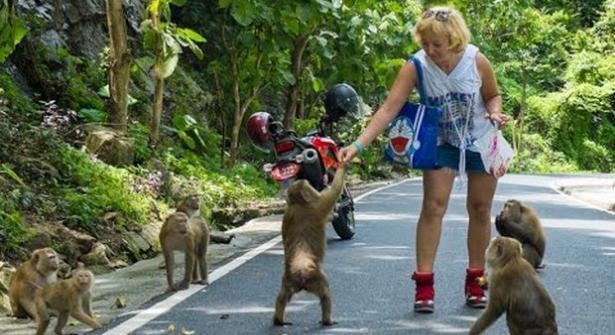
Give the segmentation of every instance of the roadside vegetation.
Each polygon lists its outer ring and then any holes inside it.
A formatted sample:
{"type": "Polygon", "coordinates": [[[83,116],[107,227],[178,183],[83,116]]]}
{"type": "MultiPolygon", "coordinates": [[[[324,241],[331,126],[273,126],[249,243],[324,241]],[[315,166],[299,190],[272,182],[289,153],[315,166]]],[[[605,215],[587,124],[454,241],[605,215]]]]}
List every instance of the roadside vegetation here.
{"type": "MultiPolygon", "coordinates": [[[[411,0],[322,0],[302,2],[291,0],[150,0],[138,5],[145,15],[128,18],[127,47],[102,45],[96,51],[70,42],[46,44],[51,25],[40,8],[20,8],[12,1],[0,0],[0,259],[21,260],[34,248],[51,243],[61,249],[61,238],[43,238],[39,225],[59,225],[103,239],[109,234],[119,235],[163,218],[181,197],[197,192],[202,198],[205,217],[220,230],[229,226],[226,219],[258,202],[266,202],[277,196],[277,188],[259,168],[272,157],[251,147],[242,126],[251,113],[264,110],[301,132],[312,128],[323,113],[321,99],[327,88],[339,82],[349,83],[357,90],[370,110],[377,110],[405,57],[420,49],[412,40],[412,28],[423,8],[439,2],[411,0]],[[108,162],[83,148],[96,127],[107,127],[130,142],[129,161],[108,162]],[[126,51],[128,81],[124,87],[111,80],[123,70],[113,67],[126,51]],[[128,114],[119,114],[124,103],[128,114]]],[[[583,172],[615,172],[615,0],[546,0],[472,1],[449,1],[464,14],[472,31],[473,41],[495,66],[507,113],[516,119],[505,131],[518,153],[511,172],[530,173],[583,172]]],[[[391,167],[381,165],[383,144],[376,141],[353,168],[362,179],[385,178],[391,175],[391,167]]],[[[339,139],[354,139],[368,119],[356,125],[341,125],[339,139]]],[[[127,262],[147,255],[135,255],[126,250],[119,253],[127,262]]],[[[110,38],[104,30],[101,40],[110,38]]],[[[94,19],[107,20],[103,14],[94,19]]]]}

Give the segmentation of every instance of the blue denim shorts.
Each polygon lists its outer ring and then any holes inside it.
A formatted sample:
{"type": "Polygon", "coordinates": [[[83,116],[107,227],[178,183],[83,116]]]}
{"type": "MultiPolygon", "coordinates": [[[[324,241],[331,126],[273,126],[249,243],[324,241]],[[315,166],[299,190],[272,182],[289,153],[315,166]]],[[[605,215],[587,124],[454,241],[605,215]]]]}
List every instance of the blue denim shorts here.
{"type": "MultiPolygon", "coordinates": [[[[458,172],[459,168],[460,154],[460,149],[450,144],[446,143],[445,144],[439,145],[437,149],[437,162],[438,168],[449,168],[458,172]]],[[[466,171],[473,172],[485,172],[480,153],[468,150],[466,150],[466,171]]]]}

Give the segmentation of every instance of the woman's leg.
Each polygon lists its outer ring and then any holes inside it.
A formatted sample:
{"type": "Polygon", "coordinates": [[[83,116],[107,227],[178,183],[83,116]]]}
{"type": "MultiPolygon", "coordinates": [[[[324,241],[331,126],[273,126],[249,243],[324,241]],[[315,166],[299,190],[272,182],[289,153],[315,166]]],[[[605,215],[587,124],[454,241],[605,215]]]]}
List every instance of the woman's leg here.
{"type": "Polygon", "coordinates": [[[467,209],[469,216],[469,224],[467,240],[467,244],[469,259],[469,268],[484,268],[485,264],[485,251],[489,243],[491,231],[491,208],[497,184],[497,179],[491,175],[485,172],[468,172],[468,182],[467,209]]]}
{"type": "Polygon", "coordinates": [[[439,244],[442,220],[447,208],[449,198],[455,176],[455,171],[446,168],[435,170],[425,170],[423,176],[423,203],[416,230],[416,244],[417,272],[433,272],[433,268],[437,249],[439,244]]]}
{"type": "Polygon", "coordinates": [[[454,171],[447,168],[436,170],[425,170],[423,176],[423,203],[417,226],[416,235],[416,246],[417,270],[413,273],[412,278],[416,283],[414,311],[421,313],[432,313],[434,309],[434,300],[435,296],[433,267],[440,238],[442,219],[446,210],[455,175],[454,171]]]}
{"type": "Polygon", "coordinates": [[[497,179],[491,175],[484,172],[468,172],[468,185],[467,208],[469,215],[469,226],[468,231],[467,244],[469,259],[469,266],[466,272],[465,291],[466,304],[474,308],[485,308],[487,301],[484,291],[480,286],[478,282],[478,278],[484,276],[485,256],[485,251],[489,243],[491,231],[491,224],[490,211],[497,184],[497,179]]]}

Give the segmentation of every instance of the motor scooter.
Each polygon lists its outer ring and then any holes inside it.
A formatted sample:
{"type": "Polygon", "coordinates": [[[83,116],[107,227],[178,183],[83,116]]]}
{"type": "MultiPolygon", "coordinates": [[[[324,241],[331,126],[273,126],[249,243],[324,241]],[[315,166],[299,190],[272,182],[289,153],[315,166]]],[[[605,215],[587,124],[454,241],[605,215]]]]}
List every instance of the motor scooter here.
{"type": "MultiPolygon", "coordinates": [[[[359,105],[358,96],[352,87],[346,84],[338,84],[329,91],[325,99],[325,108],[326,112],[320,120],[316,129],[303,136],[298,135],[294,130],[285,128],[280,121],[275,121],[269,113],[263,112],[258,112],[251,115],[246,125],[249,137],[257,148],[267,151],[273,151],[275,155],[275,161],[264,165],[263,170],[279,183],[282,193],[297,179],[306,179],[319,192],[330,184],[340,163],[337,159],[338,149],[342,147],[342,143],[336,143],[327,133],[340,118],[348,114],[344,109],[353,108],[352,104],[359,105]]],[[[352,196],[345,186],[334,208],[332,223],[334,230],[341,239],[349,241],[355,234],[354,204],[352,196]]]]}

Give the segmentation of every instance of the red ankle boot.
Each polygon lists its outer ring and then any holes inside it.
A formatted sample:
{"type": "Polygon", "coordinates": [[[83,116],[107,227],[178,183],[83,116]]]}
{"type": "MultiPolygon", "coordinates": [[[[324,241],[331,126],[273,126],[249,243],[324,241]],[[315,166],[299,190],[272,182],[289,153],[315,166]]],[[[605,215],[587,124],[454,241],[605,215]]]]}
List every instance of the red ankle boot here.
{"type": "Polygon", "coordinates": [[[484,291],[480,286],[478,278],[484,276],[484,269],[480,268],[467,268],[466,273],[465,290],[466,304],[471,307],[481,309],[486,307],[487,301],[484,291]]]}
{"type": "Polygon", "coordinates": [[[416,289],[415,298],[414,311],[420,313],[432,313],[434,309],[434,297],[435,293],[434,288],[434,272],[413,272],[412,278],[416,283],[416,289]]]}

